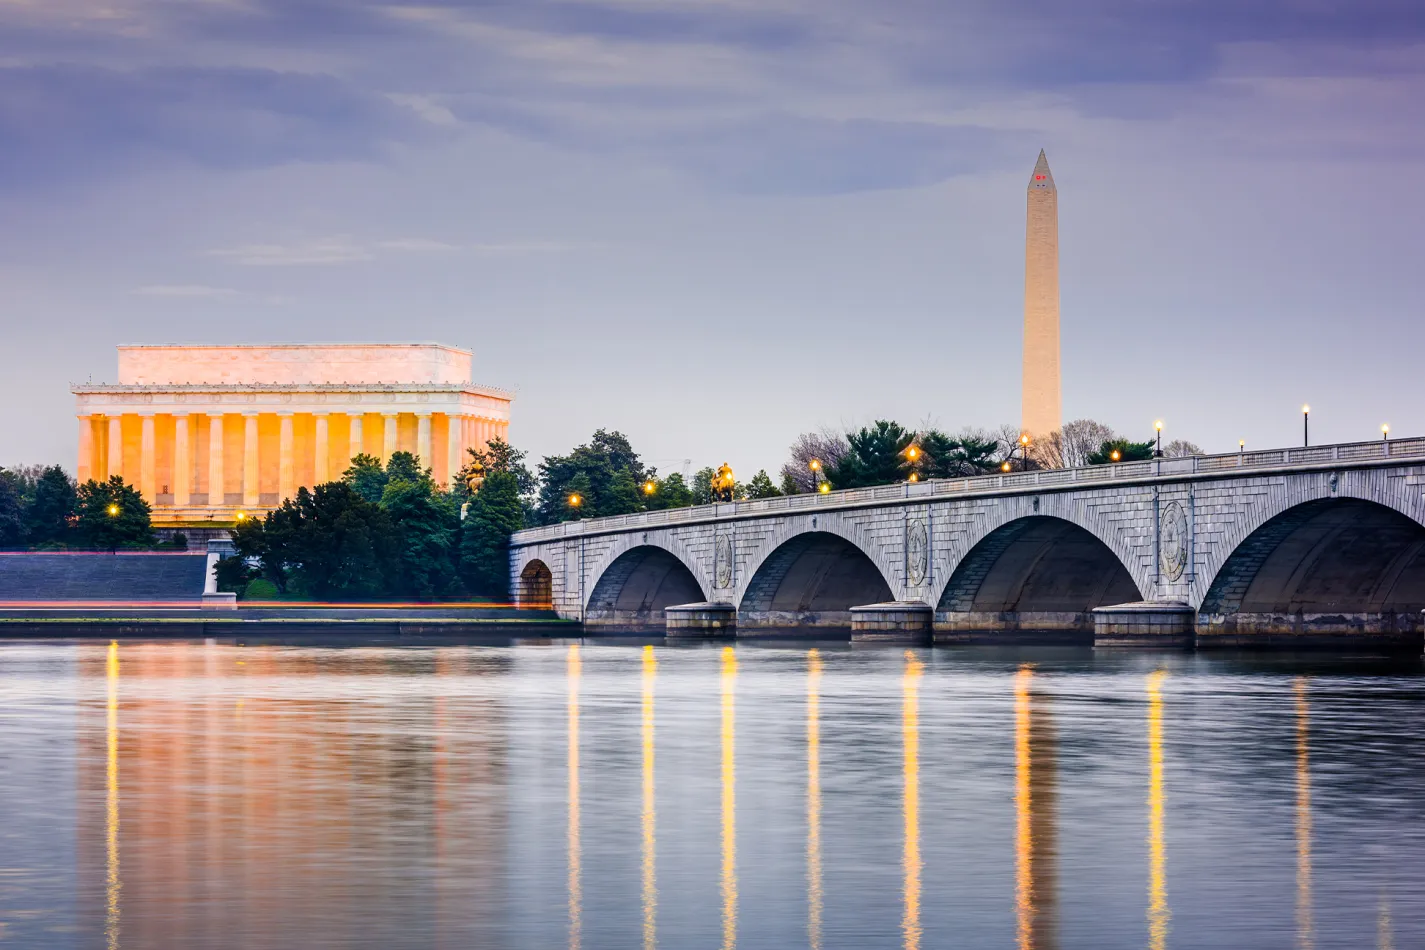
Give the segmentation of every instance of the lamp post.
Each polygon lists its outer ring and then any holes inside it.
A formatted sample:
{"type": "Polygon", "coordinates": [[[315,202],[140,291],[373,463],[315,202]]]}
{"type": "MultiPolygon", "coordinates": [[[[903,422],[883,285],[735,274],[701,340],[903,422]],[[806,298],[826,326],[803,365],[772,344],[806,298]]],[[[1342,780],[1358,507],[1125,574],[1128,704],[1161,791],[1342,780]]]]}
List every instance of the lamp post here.
{"type": "Polygon", "coordinates": [[[1027,471],[1027,452],[1031,442],[1030,437],[1028,433],[1022,433],[1019,440],[1021,457],[1021,471],[1027,471]]]}
{"type": "Polygon", "coordinates": [[[647,502],[651,502],[653,496],[657,490],[657,484],[651,477],[642,484],[642,490],[647,500],[645,507],[647,509],[647,502]]]}
{"type": "Polygon", "coordinates": [[[1382,436],[1383,441],[1388,441],[1389,435],[1389,424],[1382,424],[1381,428],[1382,436]]]}
{"type": "Polygon", "coordinates": [[[829,484],[827,483],[823,474],[823,467],[821,461],[815,457],[808,461],[808,468],[812,472],[813,480],[813,489],[821,493],[826,493],[829,489],[829,484]]]}
{"type": "Polygon", "coordinates": [[[1163,456],[1161,442],[1161,438],[1163,427],[1163,420],[1157,420],[1154,425],[1155,427],[1155,438],[1156,442],[1154,454],[1155,458],[1160,458],[1163,456]]]}
{"type": "Polygon", "coordinates": [[[1309,405],[1302,405],[1303,423],[1303,447],[1309,447],[1309,405]]]}

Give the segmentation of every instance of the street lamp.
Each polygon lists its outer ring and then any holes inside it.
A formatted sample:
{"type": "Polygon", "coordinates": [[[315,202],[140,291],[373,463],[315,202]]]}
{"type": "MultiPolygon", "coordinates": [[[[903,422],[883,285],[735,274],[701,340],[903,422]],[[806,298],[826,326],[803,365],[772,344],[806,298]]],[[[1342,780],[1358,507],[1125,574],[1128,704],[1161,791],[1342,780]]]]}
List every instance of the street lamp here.
{"type": "Polygon", "coordinates": [[[1389,424],[1382,424],[1381,429],[1383,441],[1388,441],[1389,435],[1389,424]]]}
{"type": "Polygon", "coordinates": [[[826,481],[822,471],[823,466],[820,460],[816,458],[812,458],[808,463],[808,467],[813,475],[813,484],[815,489],[819,492],[824,493],[830,490],[829,485],[826,481]]]}
{"type": "Polygon", "coordinates": [[[1112,462],[1116,462],[1120,461],[1121,457],[1121,452],[1117,449],[1113,449],[1110,454],[1110,459],[1112,462]]]}
{"type": "Polygon", "coordinates": [[[1156,443],[1154,455],[1158,458],[1162,458],[1161,436],[1163,428],[1163,420],[1157,420],[1154,425],[1155,427],[1155,435],[1156,443]]]}
{"type": "Polygon", "coordinates": [[[1303,447],[1309,447],[1309,415],[1310,409],[1309,405],[1302,405],[1303,423],[1303,447]]]}
{"type": "Polygon", "coordinates": [[[656,491],[657,485],[651,478],[643,484],[642,488],[645,495],[652,496],[656,491]]]}
{"type": "Polygon", "coordinates": [[[1011,462],[1007,460],[1001,464],[1001,471],[1006,472],[1011,472],[1011,462]]]}
{"type": "Polygon", "coordinates": [[[911,472],[908,477],[908,482],[915,483],[919,481],[919,476],[917,472],[911,472]]]}
{"type": "Polygon", "coordinates": [[[818,485],[817,491],[823,494],[828,493],[832,490],[829,482],[823,480],[818,485]]]}
{"type": "Polygon", "coordinates": [[[1026,433],[1022,433],[1019,440],[1021,455],[1021,471],[1027,471],[1027,454],[1028,448],[1031,443],[1030,436],[1026,433]]]}
{"type": "Polygon", "coordinates": [[[1244,454],[1245,446],[1245,439],[1239,439],[1239,457],[1244,454]]]}
{"type": "Polygon", "coordinates": [[[110,504],[107,509],[108,516],[117,517],[121,511],[117,504],[110,504]]]}
{"type": "Polygon", "coordinates": [[[577,493],[571,493],[568,497],[567,501],[569,506],[572,508],[578,508],[582,503],[582,497],[577,493]]]}

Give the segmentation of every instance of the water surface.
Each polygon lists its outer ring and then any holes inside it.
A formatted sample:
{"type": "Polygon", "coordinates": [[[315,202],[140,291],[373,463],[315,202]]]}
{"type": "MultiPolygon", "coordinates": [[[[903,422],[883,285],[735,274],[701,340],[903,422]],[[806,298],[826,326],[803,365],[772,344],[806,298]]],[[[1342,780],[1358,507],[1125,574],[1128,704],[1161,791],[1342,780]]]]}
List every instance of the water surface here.
{"type": "Polygon", "coordinates": [[[622,641],[416,647],[354,641],[341,646],[176,642],[0,643],[0,942],[39,947],[837,948],[1402,947],[1425,946],[1425,688],[1419,660],[1096,653],[1089,649],[862,649],[840,644],[670,646],[622,641]]]}

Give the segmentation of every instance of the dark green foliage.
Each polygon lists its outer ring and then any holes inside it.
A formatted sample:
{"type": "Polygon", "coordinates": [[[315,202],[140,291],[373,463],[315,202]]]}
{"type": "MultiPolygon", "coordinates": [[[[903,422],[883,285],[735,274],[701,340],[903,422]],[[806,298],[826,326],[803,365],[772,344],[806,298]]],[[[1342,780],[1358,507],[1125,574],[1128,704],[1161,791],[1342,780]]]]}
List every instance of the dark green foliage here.
{"type": "Polygon", "coordinates": [[[300,488],[296,499],[288,499],[261,522],[245,521],[232,534],[239,556],[259,559],[262,575],[276,585],[279,592],[287,593],[290,580],[310,597],[322,600],[361,600],[382,597],[392,588],[386,573],[399,571],[401,537],[387,512],[367,500],[348,482],[332,482],[312,489],[300,488]]]}
{"type": "Polygon", "coordinates": [[[642,510],[644,506],[640,486],[650,474],[621,432],[595,431],[589,443],[578,446],[567,456],[549,456],[539,466],[541,482],[534,514],[541,525],[579,518],[616,515],[642,510]],[[567,500],[572,493],[578,493],[583,502],[575,508],[567,500]]]}
{"type": "Polygon", "coordinates": [[[175,550],[187,550],[189,545],[188,539],[185,533],[179,531],[174,533],[169,542],[169,546],[175,550]]]}
{"type": "Polygon", "coordinates": [[[389,478],[380,505],[394,526],[397,540],[397,556],[393,572],[387,573],[397,596],[419,600],[432,600],[449,595],[456,585],[456,548],[459,522],[457,506],[447,497],[439,493],[428,475],[417,473],[415,477],[400,456],[412,459],[407,453],[394,453],[387,470],[389,478]]]}
{"type": "Polygon", "coordinates": [[[647,500],[649,509],[666,509],[687,507],[693,504],[693,492],[680,474],[676,472],[656,481],[656,492],[647,500]]]}
{"type": "Polygon", "coordinates": [[[1110,464],[1116,461],[1139,461],[1152,459],[1155,448],[1155,440],[1136,442],[1121,438],[1103,441],[1098,450],[1087,456],[1087,464],[1092,465],[1110,464]],[[1115,459],[1111,456],[1115,450],[1119,453],[1119,458],[1115,459]]]}
{"type": "Polygon", "coordinates": [[[747,485],[746,493],[748,498],[755,499],[775,497],[783,494],[773,483],[766,470],[760,470],[747,485]]]}
{"type": "Polygon", "coordinates": [[[80,543],[95,550],[114,550],[120,548],[150,548],[155,542],[150,523],[150,508],[136,489],[124,483],[122,477],[115,475],[105,482],[89,481],[77,489],[75,534],[80,543]]]}
{"type": "Polygon", "coordinates": [[[379,504],[387,482],[387,474],[378,458],[362,453],[352,458],[350,467],[343,473],[342,480],[352,486],[358,495],[371,504],[379,504]]]}
{"type": "Polygon", "coordinates": [[[523,526],[523,513],[519,477],[511,471],[497,471],[487,476],[479,492],[470,502],[460,533],[460,575],[469,593],[503,602],[509,601],[509,544],[511,534],[523,526]]]}
{"type": "Polygon", "coordinates": [[[23,543],[24,531],[24,523],[18,481],[9,471],[0,469],[0,548],[11,548],[18,547],[23,543]]]}
{"type": "Polygon", "coordinates": [[[505,441],[497,438],[490,441],[483,452],[473,448],[467,450],[469,458],[457,477],[452,493],[456,500],[462,503],[470,499],[469,486],[471,479],[477,472],[485,476],[498,472],[511,474],[515,477],[519,496],[523,498],[533,495],[537,485],[537,479],[525,463],[526,453],[515,449],[505,441]]]}
{"type": "Polygon", "coordinates": [[[923,453],[920,469],[922,477],[931,478],[961,477],[982,474],[996,470],[999,465],[996,458],[1000,444],[994,439],[970,434],[951,436],[937,429],[929,429],[920,435],[918,443],[923,453]]]}
{"type": "Polygon", "coordinates": [[[45,468],[34,486],[25,510],[25,524],[27,539],[31,545],[51,545],[63,543],[68,540],[72,527],[77,499],[76,486],[60,466],[56,465],[45,468]]]}
{"type": "Polygon", "coordinates": [[[240,598],[246,590],[249,582],[259,576],[259,572],[248,565],[246,559],[238,554],[218,559],[214,567],[218,591],[238,593],[240,598]]]}
{"type": "Polygon", "coordinates": [[[890,484],[904,479],[909,470],[904,452],[914,439],[914,433],[891,421],[879,420],[873,424],[847,436],[850,450],[828,475],[834,489],[845,489],[890,484]]]}
{"type": "Polygon", "coordinates": [[[713,483],[716,477],[716,470],[711,467],[705,467],[694,473],[691,487],[692,503],[696,505],[707,505],[713,503],[714,499],[713,483]]]}

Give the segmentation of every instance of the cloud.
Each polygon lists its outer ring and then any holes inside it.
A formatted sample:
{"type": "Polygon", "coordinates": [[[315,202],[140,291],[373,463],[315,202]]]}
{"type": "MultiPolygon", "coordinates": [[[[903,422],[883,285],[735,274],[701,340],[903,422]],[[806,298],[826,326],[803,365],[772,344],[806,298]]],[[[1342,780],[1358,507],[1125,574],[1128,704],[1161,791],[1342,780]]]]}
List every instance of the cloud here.
{"type": "Polygon", "coordinates": [[[214,298],[234,296],[238,293],[235,289],[202,285],[179,284],[177,285],[148,285],[137,288],[134,293],[142,296],[176,298],[214,298]]]}
{"type": "Polygon", "coordinates": [[[490,253],[545,253],[573,249],[576,245],[557,242],[518,242],[457,244],[426,238],[404,238],[358,242],[344,235],[291,243],[261,243],[209,250],[206,255],[235,264],[258,267],[319,266],[350,264],[371,261],[387,252],[399,254],[416,254],[457,252],[490,253]]]}

